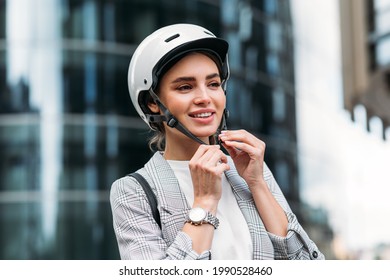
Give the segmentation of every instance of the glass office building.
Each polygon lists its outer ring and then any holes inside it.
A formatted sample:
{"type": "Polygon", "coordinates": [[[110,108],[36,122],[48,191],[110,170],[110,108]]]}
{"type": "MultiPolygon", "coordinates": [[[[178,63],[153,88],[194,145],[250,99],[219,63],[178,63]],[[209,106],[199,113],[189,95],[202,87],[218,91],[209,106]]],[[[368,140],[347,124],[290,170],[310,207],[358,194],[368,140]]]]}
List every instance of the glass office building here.
{"type": "Polygon", "coordinates": [[[370,0],[358,1],[348,0],[346,1],[340,1],[340,12],[341,44],[343,64],[343,78],[344,106],[351,113],[353,120],[357,120],[360,116],[365,115],[366,123],[365,125],[368,131],[379,132],[384,140],[390,139],[390,97],[389,93],[390,83],[390,0],[370,0]]]}
{"type": "Polygon", "coordinates": [[[109,196],[110,186],[114,180],[142,166],[152,154],[147,147],[148,129],[133,109],[127,90],[127,70],[131,55],[138,43],[156,28],[169,24],[183,22],[200,24],[228,40],[230,44],[229,56],[232,73],[228,86],[229,128],[246,128],[267,142],[266,160],[290,202],[299,215],[298,182],[296,140],[292,33],[289,2],[282,0],[243,1],[239,0],[182,0],[9,0],[0,2],[0,248],[0,259],[118,259],[119,255],[113,230],[109,196]]]}

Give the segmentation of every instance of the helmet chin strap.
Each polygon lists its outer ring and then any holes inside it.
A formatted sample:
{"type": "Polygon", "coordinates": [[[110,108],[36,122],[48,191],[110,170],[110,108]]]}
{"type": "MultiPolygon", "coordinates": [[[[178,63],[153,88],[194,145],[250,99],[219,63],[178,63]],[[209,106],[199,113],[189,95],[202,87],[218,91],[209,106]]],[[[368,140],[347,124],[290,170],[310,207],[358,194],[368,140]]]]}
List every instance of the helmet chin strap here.
{"type": "MultiPolygon", "coordinates": [[[[162,103],[158,97],[152,89],[149,90],[149,91],[153,99],[159,107],[163,113],[163,115],[154,115],[146,114],[147,120],[150,122],[161,122],[165,121],[169,127],[174,128],[175,128],[191,139],[201,144],[207,145],[206,143],[197,137],[193,134],[180,123],[170,112],[162,103]]],[[[227,128],[226,123],[226,117],[227,119],[229,113],[227,109],[225,109],[224,112],[221,123],[217,131],[219,134],[221,130],[225,130],[227,128]]]]}

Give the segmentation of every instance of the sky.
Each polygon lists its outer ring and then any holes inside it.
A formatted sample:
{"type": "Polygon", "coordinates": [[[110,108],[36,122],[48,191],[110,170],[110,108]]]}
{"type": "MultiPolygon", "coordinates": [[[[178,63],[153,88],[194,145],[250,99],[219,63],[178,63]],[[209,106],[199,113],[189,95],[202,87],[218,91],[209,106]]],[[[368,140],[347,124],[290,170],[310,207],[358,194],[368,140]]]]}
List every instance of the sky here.
{"type": "Polygon", "coordinates": [[[340,37],[338,0],[292,0],[292,6],[295,41],[297,107],[298,144],[302,195],[301,199],[314,207],[321,207],[327,210],[330,224],[346,250],[354,251],[369,248],[381,243],[390,243],[390,224],[388,217],[390,213],[390,140],[384,142],[381,137],[381,122],[376,118],[369,120],[374,130],[369,133],[364,129],[365,117],[364,107],[356,108],[357,121],[352,123],[350,114],[343,109],[340,37]]]}

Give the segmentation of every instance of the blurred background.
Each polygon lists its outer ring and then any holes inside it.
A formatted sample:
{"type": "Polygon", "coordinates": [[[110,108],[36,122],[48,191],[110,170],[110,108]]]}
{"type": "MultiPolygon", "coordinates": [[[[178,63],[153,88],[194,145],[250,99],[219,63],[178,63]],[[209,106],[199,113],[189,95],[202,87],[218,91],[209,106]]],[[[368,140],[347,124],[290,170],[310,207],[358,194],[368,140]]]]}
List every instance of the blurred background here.
{"type": "Polygon", "coordinates": [[[118,250],[112,226],[109,193],[112,181],[141,167],[152,154],[147,148],[148,129],[132,107],[127,88],[127,69],[133,51],[145,36],[162,26],[180,22],[200,24],[227,40],[230,45],[229,57],[232,74],[228,84],[229,128],[246,128],[267,143],[266,160],[301,223],[328,259],[390,259],[390,188],[390,0],[118,0],[0,0],[0,259],[119,259],[118,250]]]}

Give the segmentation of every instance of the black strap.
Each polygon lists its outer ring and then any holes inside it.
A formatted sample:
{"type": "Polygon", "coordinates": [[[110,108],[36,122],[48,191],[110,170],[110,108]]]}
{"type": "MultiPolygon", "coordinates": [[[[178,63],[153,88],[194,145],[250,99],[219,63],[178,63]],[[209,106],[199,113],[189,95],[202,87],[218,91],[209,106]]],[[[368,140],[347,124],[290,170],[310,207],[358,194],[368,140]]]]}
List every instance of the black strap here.
{"type": "Polygon", "coordinates": [[[163,115],[157,115],[159,116],[146,114],[146,116],[149,122],[160,122],[165,121],[169,127],[175,128],[191,139],[201,144],[206,144],[201,140],[194,135],[181,124],[170,112],[161,101],[157,95],[153,90],[151,87],[149,90],[150,95],[163,113],[163,115]]]}
{"type": "Polygon", "coordinates": [[[161,228],[160,214],[157,208],[157,201],[156,197],[149,184],[144,177],[140,174],[136,172],[127,175],[133,177],[140,183],[146,195],[150,205],[152,212],[153,217],[156,222],[159,226],[161,228]]]}

